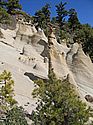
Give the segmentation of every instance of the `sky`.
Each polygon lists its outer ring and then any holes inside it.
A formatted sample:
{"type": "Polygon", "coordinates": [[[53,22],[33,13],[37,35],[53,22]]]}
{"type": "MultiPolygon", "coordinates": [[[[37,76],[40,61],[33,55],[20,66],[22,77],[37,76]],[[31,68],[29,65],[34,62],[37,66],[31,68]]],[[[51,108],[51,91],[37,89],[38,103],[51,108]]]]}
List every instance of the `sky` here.
{"type": "Polygon", "coordinates": [[[81,23],[84,24],[88,23],[89,24],[93,27],[93,0],[24,0],[20,0],[20,2],[23,8],[23,12],[24,11],[31,15],[34,15],[36,11],[41,9],[46,3],[49,3],[51,7],[51,17],[56,16],[56,12],[55,5],[59,4],[61,1],[64,3],[65,2],[67,2],[66,9],[69,10],[70,8],[74,8],[77,12],[78,13],[78,17],[81,23]]]}

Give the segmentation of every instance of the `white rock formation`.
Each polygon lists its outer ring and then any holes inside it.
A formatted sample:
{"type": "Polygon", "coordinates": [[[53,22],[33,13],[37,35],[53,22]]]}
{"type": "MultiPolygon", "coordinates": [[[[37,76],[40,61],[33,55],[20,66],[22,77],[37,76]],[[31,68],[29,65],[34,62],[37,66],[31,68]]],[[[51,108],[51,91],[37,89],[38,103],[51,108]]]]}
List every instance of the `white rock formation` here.
{"type": "MultiPolygon", "coordinates": [[[[89,56],[85,55],[82,49],[82,46],[77,43],[73,44],[71,48],[67,48],[67,47],[64,43],[62,44],[57,43],[56,39],[52,33],[51,36],[50,40],[52,43],[50,51],[51,56],[51,60],[52,66],[54,69],[54,71],[58,77],[62,79],[66,78],[69,73],[69,79],[71,83],[75,85],[82,99],[85,101],[85,96],[88,95],[92,96],[93,98],[93,81],[92,83],[93,79],[93,64],[90,59],[89,56]]],[[[90,103],[87,104],[91,105],[90,103]]]]}
{"type": "MultiPolygon", "coordinates": [[[[47,47],[48,45],[47,46],[48,41],[43,31],[41,30],[37,31],[34,26],[28,25],[26,24],[18,23],[15,30],[8,30],[10,29],[5,30],[0,28],[0,29],[3,34],[3,38],[0,38],[0,72],[1,72],[5,69],[11,72],[12,73],[15,84],[14,88],[16,96],[15,95],[16,100],[20,103],[18,104],[21,105],[29,112],[30,112],[35,108],[35,104],[36,100],[32,98],[32,97],[31,93],[34,88],[33,80],[39,78],[47,79],[48,71],[47,47]],[[45,64],[45,59],[47,60],[45,64]]],[[[53,67],[56,74],[60,79],[65,79],[68,75],[69,73],[69,79],[71,83],[75,85],[80,95],[83,100],[86,95],[90,95],[93,96],[93,65],[88,55],[87,57],[82,50],[82,47],[78,44],[77,43],[73,44],[71,48],[68,48],[65,43],[61,44],[57,43],[57,41],[53,33],[52,32],[50,39],[50,52],[52,67],[53,67]]],[[[92,102],[87,104],[92,105],[92,102]]]]}
{"type": "MultiPolygon", "coordinates": [[[[47,79],[48,69],[48,62],[46,63],[44,63],[44,57],[40,56],[40,54],[35,50],[35,46],[34,46],[30,43],[28,46],[27,42],[29,39],[30,34],[32,36],[37,33],[38,34],[35,28],[34,27],[34,32],[33,29],[32,31],[33,27],[24,25],[24,27],[22,24],[23,29],[24,29],[26,29],[22,31],[22,29],[20,30],[19,31],[20,27],[18,23],[17,25],[17,27],[15,30],[11,30],[7,29],[8,30],[1,29],[2,33],[4,34],[4,38],[0,38],[0,72],[1,72],[6,69],[7,70],[11,72],[13,76],[13,78],[15,82],[14,91],[15,89],[15,96],[16,100],[20,103],[18,104],[21,105],[29,112],[30,112],[35,108],[35,104],[36,100],[32,98],[32,96],[31,94],[34,87],[33,80],[33,79],[40,78],[47,79]],[[21,41],[21,35],[25,35],[23,39],[21,41]],[[20,54],[20,52],[21,54],[24,47],[24,55],[20,54]],[[15,35],[19,32],[20,32],[20,34],[19,36],[15,35]],[[32,68],[36,66],[36,68],[32,68]],[[30,102],[29,103],[29,104],[26,103],[30,102]],[[27,37],[27,41],[26,39],[27,37]]],[[[46,39],[47,42],[47,39],[44,34],[45,33],[40,33],[43,34],[44,38],[43,38],[41,34],[40,39],[46,39]]],[[[37,41],[35,41],[36,43],[38,42],[38,39],[36,39],[37,41]]],[[[45,47],[43,47],[42,52],[44,48],[45,47]]]]}

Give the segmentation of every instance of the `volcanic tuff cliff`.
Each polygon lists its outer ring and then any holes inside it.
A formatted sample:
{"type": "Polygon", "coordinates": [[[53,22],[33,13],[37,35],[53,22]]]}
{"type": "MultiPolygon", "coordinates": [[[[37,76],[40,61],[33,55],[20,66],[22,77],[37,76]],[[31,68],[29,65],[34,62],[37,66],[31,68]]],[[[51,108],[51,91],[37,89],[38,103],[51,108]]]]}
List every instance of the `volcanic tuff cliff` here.
{"type": "Polygon", "coordinates": [[[87,97],[88,104],[92,106],[93,98],[92,100],[93,92],[93,65],[89,57],[90,56],[85,55],[82,49],[82,46],[77,43],[75,43],[68,48],[65,42],[61,44],[58,43],[55,36],[52,31],[49,40],[50,44],[50,48],[48,48],[48,40],[43,31],[40,29],[37,31],[34,25],[19,21],[16,26],[16,29],[14,30],[7,29],[7,30],[0,28],[0,30],[2,34],[0,38],[0,72],[1,72],[5,69],[11,72],[13,76],[13,78],[15,82],[14,91],[15,89],[15,98],[19,103],[19,105],[21,105],[29,112],[30,112],[35,108],[35,104],[36,100],[32,98],[31,93],[34,88],[33,80],[40,78],[44,79],[48,79],[48,67],[49,61],[48,56],[48,52],[49,50],[51,61],[51,65],[57,77],[61,79],[65,79],[65,78],[69,77],[69,81],[75,86],[82,99],[85,100],[85,97],[87,97]],[[90,101],[91,103],[88,102],[90,101]]]}

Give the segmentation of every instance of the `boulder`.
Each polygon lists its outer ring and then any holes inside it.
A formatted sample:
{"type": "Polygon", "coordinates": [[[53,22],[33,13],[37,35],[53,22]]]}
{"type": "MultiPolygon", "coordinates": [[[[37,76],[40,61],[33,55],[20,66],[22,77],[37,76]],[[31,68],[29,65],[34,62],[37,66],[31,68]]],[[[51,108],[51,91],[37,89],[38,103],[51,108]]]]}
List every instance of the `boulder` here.
{"type": "Polygon", "coordinates": [[[93,101],[93,97],[90,95],[86,95],[85,98],[87,101],[92,103],[93,101]]]}

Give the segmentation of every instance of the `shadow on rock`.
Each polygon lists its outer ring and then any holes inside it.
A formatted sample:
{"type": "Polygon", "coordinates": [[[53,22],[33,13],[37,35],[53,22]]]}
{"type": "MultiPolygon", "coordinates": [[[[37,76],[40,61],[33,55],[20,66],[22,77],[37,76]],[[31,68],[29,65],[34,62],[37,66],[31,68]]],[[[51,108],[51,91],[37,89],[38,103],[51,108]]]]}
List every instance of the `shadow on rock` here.
{"type": "Polygon", "coordinates": [[[39,78],[41,77],[36,76],[32,73],[25,72],[24,75],[29,77],[32,81],[36,80],[41,79],[45,81],[47,81],[47,79],[39,78]]]}

